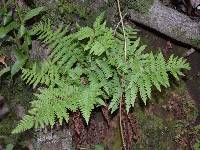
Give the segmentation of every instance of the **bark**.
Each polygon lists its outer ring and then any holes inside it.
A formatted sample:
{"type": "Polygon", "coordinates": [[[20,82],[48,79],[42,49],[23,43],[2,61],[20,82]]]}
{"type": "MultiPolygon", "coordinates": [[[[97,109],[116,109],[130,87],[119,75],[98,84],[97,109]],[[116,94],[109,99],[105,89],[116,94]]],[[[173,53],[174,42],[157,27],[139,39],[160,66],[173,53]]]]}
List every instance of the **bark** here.
{"type": "Polygon", "coordinates": [[[153,4],[149,10],[148,13],[140,13],[132,9],[130,11],[129,9],[130,19],[136,22],[156,30],[163,34],[164,34],[176,40],[193,46],[193,47],[200,48],[200,23],[196,21],[193,20],[187,16],[169,7],[165,6],[160,2],[157,0],[155,0],[153,4]]]}

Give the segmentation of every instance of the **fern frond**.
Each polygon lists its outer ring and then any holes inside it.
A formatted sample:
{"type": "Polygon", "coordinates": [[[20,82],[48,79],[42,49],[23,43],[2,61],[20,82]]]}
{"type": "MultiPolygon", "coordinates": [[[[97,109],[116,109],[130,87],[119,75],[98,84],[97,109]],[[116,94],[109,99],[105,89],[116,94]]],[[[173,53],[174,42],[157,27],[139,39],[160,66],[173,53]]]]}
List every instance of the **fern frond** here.
{"type": "Polygon", "coordinates": [[[100,105],[100,106],[105,105],[104,101],[99,97],[102,95],[102,92],[99,85],[95,83],[91,83],[90,85],[86,87],[82,87],[80,92],[79,103],[79,107],[83,116],[86,121],[87,125],[88,124],[90,116],[92,111],[95,107],[95,106],[100,105]]]}
{"type": "Polygon", "coordinates": [[[24,119],[20,121],[20,122],[17,126],[12,132],[13,134],[22,132],[32,128],[34,125],[34,118],[33,117],[29,115],[26,115],[22,118],[24,119]]]}
{"type": "Polygon", "coordinates": [[[132,49],[132,53],[128,53],[133,57],[129,59],[129,61],[130,69],[128,75],[127,73],[125,77],[127,81],[125,82],[127,83],[125,88],[126,96],[126,109],[129,113],[129,109],[134,106],[135,99],[136,99],[137,94],[138,92],[140,96],[145,105],[148,99],[152,98],[151,97],[151,92],[153,85],[160,91],[161,91],[161,86],[168,87],[170,86],[169,82],[169,78],[167,72],[171,72],[173,76],[174,76],[177,80],[179,75],[182,75],[181,69],[189,69],[189,66],[187,62],[181,58],[179,59],[172,56],[170,58],[167,63],[165,60],[162,54],[162,52],[156,55],[152,54],[154,53],[146,54],[141,53],[143,52],[145,48],[144,44],[142,47],[139,43],[140,39],[138,38],[137,40],[130,45],[128,46],[132,49]]]}
{"type": "Polygon", "coordinates": [[[94,36],[94,32],[92,28],[88,27],[82,27],[84,28],[80,28],[80,29],[75,35],[75,36],[78,40],[82,40],[86,38],[93,38],[94,36]]]}
{"type": "MultiPolygon", "coordinates": [[[[104,21],[105,12],[102,13],[98,16],[93,24],[93,28],[96,29],[102,28],[102,22],[104,21]]],[[[104,25],[103,25],[104,28],[106,26],[104,25]]]]}
{"type": "Polygon", "coordinates": [[[77,90],[72,86],[66,86],[63,88],[54,88],[42,89],[39,94],[36,94],[37,100],[31,102],[32,109],[30,110],[29,111],[29,115],[26,115],[23,119],[13,131],[13,133],[18,133],[24,131],[33,127],[33,126],[38,127],[43,127],[47,125],[51,125],[52,128],[55,123],[56,123],[57,118],[58,120],[61,125],[64,120],[68,123],[69,117],[69,113],[66,111],[69,110],[76,111],[78,106],[78,102],[76,102],[71,98],[77,90]]]}
{"type": "Polygon", "coordinates": [[[41,32],[46,30],[47,31],[51,30],[51,21],[48,19],[43,22],[39,22],[37,25],[33,26],[33,28],[28,32],[32,35],[37,35],[43,33],[41,32]]]}
{"type": "Polygon", "coordinates": [[[181,71],[183,69],[188,69],[186,70],[190,69],[189,65],[190,64],[186,63],[186,60],[182,58],[178,59],[178,57],[174,57],[174,55],[171,55],[167,63],[167,71],[168,71],[178,80],[179,78],[178,77],[179,75],[183,75],[181,71]]]}
{"type": "Polygon", "coordinates": [[[40,84],[44,84],[48,86],[54,86],[58,80],[61,80],[59,73],[58,67],[57,67],[53,64],[47,61],[40,66],[39,66],[35,64],[33,65],[32,69],[22,69],[22,76],[21,76],[23,80],[26,80],[26,83],[31,84],[33,84],[34,89],[40,82],[40,84]]]}
{"type": "Polygon", "coordinates": [[[53,126],[57,121],[61,124],[69,119],[69,112],[80,110],[83,117],[88,125],[93,108],[100,106],[105,105],[105,101],[109,101],[109,108],[113,114],[119,107],[120,101],[123,94],[125,97],[125,104],[127,113],[133,107],[137,97],[140,97],[145,105],[151,97],[152,88],[155,87],[160,91],[162,86],[169,87],[169,82],[168,71],[177,79],[179,75],[183,75],[182,69],[189,69],[189,65],[184,59],[171,56],[166,62],[161,52],[160,54],[144,53],[146,45],[140,45],[140,38],[137,37],[136,30],[129,27],[125,28],[127,39],[127,62],[124,61],[124,38],[121,29],[114,36],[112,29],[108,28],[103,20],[103,13],[96,20],[92,27],[83,27],[73,34],[69,34],[67,28],[59,27],[57,30],[53,31],[49,20],[40,23],[31,30],[32,35],[37,35],[39,40],[47,45],[52,50],[46,61],[36,64],[32,68],[26,69],[22,69],[22,79],[35,87],[39,84],[44,84],[48,87],[40,90],[36,96],[36,100],[31,103],[31,109],[28,115],[27,114],[12,133],[16,133],[24,131],[33,127],[43,127],[47,125],[53,126]]]}
{"type": "Polygon", "coordinates": [[[120,99],[122,95],[122,88],[120,83],[119,78],[116,73],[115,73],[112,80],[109,82],[109,87],[112,97],[109,107],[109,108],[111,111],[111,113],[115,112],[119,107],[120,99]]]}

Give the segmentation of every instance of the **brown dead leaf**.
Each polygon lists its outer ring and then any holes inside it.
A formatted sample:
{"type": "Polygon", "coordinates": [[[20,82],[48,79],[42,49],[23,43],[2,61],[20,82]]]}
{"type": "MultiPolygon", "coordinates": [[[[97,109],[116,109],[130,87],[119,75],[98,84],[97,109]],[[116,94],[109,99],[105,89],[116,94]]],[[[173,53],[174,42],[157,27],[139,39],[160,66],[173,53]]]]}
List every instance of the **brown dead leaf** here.
{"type": "Polygon", "coordinates": [[[0,63],[2,63],[6,68],[7,66],[7,65],[5,61],[6,57],[7,56],[0,56],[0,63]]]}

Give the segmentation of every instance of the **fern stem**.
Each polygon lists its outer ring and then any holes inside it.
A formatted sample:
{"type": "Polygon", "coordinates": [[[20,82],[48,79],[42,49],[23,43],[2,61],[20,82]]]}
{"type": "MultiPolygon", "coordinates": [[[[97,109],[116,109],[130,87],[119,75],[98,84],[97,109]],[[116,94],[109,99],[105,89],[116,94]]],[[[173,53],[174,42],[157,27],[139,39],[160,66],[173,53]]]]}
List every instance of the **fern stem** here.
{"type": "MultiPolygon", "coordinates": [[[[121,23],[121,18],[120,20],[116,26],[113,33],[114,33],[115,36],[116,33],[118,28],[121,23]]],[[[125,16],[124,14],[123,19],[126,17],[127,13],[125,13],[125,16]]]]}
{"type": "Polygon", "coordinates": [[[122,141],[124,150],[126,150],[126,144],[124,138],[123,130],[122,119],[122,107],[123,95],[123,91],[121,94],[120,105],[119,112],[120,110],[119,114],[120,112],[119,116],[120,114],[119,118],[120,122],[119,121],[120,125],[120,129],[122,141]]]}
{"type": "Polygon", "coordinates": [[[122,15],[121,8],[119,0],[117,0],[118,9],[120,17],[120,20],[122,27],[124,39],[124,51],[125,61],[126,63],[127,51],[127,45],[126,42],[127,44],[126,39],[126,35],[124,27],[123,16],[122,15]]]}
{"type": "Polygon", "coordinates": [[[19,6],[16,0],[14,2],[16,7],[17,13],[18,16],[21,24],[23,23],[23,20],[21,15],[21,11],[19,6]]]}
{"type": "MultiPolygon", "coordinates": [[[[120,17],[120,21],[122,26],[124,41],[124,52],[125,62],[126,64],[127,49],[126,35],[124,27],[123,17],[122,15],[121,8],[119,0],[117,0],[118,9],[120,17]]],[[[119,110],[120,116],[119,121],[120,119],[120,128],[122,141],[124,150],[126,150],[126,144],[124,138],[123,132],[122,119],[122,108],[123,96],[123,92],[122,90],[120,102],[120,106],[119,110]]]]}

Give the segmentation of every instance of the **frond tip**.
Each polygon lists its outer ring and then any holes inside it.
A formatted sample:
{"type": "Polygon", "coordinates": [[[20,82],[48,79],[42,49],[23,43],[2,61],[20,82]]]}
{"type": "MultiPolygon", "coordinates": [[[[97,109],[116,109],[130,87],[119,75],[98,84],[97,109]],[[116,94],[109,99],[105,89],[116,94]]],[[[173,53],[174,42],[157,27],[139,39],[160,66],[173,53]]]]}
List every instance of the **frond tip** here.
{"type": "Polygon", "coordinates": [[[26,115],[23,117],[23,121],[22,119],[19,124],[17,126],[12,132],[12,134],[14,134],[19,133],[32,128],[34,125],[34,121],[32,116],[26,115]]]}

